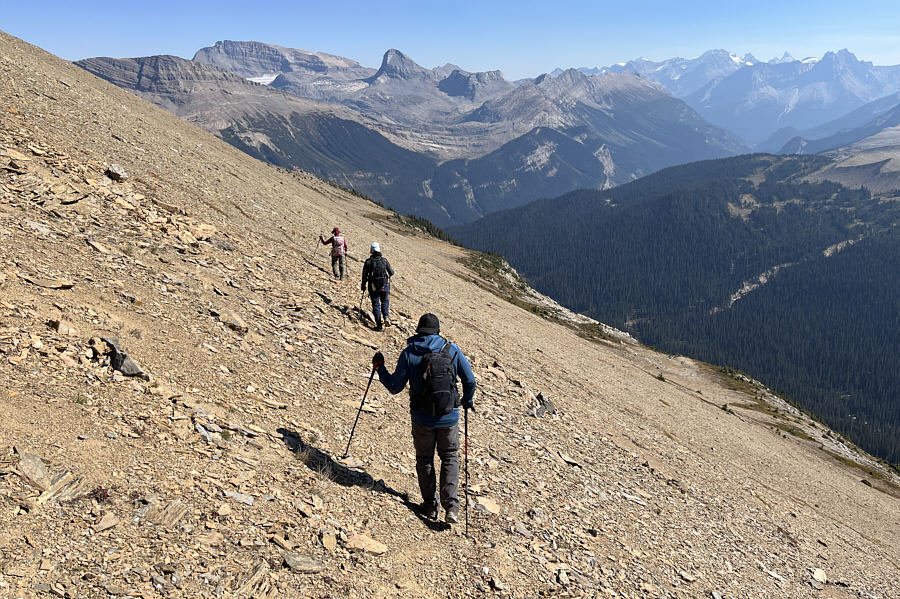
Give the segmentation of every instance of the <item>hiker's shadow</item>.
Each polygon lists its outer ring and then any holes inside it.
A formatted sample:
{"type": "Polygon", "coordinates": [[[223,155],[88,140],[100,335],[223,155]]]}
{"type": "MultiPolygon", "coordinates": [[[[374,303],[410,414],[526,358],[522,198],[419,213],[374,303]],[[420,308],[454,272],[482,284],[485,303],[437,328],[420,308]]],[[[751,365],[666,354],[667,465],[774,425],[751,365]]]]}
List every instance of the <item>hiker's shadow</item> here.
{"type": "Polygon", "coordinates": [[[332,272],[324,267],[314,262],[308,258],[304,256],[303,259],[306,263],[315,268],[319,270],[323,273],[330,276],[332,275],[332,272]]]}
{"type": "Polygon", "coordinates": [[[347,319],[361,325],[374,330],[375,326],[372,320],[365,311],[361,308],[344,304],[339,304],[332,298],[321,292],[317,291],[316,294],[325,304],[347,319]]]}
{"type": "Polygon", "coordinates": [[[350,468],[333,459],[327,452],[304,441],[298,432],[282,427],[277,430],[288,449],[297,455],[306,466],[318,474],[323,474],[334,483],[347,487],[361,487],[374,492],[383,493],[400,499],[403,505],[410,510],[432,530],[441,531],[449,529],[449,525],[427,519],[421,512],[420,506],[412,501],[407,493],[398,491],[387,485],[383,479],[377,481],[367,472],[350,468]]]}

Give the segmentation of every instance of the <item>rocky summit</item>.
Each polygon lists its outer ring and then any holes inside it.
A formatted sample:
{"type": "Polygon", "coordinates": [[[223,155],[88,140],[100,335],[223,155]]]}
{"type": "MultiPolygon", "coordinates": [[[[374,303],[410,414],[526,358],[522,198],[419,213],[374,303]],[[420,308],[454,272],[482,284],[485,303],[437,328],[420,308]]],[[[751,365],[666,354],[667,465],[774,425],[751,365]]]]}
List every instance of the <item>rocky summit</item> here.
{"type": "Polygon", "coordinates": [[[523,288],[508,269],[494,268],[490,260],[425,236],[391,213],[311,176],[266,165],[153,105],[15,38],[0,33],[0,563],[0,595],[7,597],[626,597],[630,598],[897,597],[900,497],[895,477],[751,380],[683,358],[653,352],[598,324],[566,314],[523,288]],[[443,332],[469,355],[479,386],[469,425],[468,528],[427,521],[419,514],[407,400],[372,384],[346,459],[342,457],[377,348],[392,365],[422,312],[439,314],[443,332]],[[365,247],[377,239],[394,268],[392,326],[377,334],[360,306],[358,279],[365,247]],[[349,280],[335,282],[316,237],[338,224],[350,244],[349,280]]]}

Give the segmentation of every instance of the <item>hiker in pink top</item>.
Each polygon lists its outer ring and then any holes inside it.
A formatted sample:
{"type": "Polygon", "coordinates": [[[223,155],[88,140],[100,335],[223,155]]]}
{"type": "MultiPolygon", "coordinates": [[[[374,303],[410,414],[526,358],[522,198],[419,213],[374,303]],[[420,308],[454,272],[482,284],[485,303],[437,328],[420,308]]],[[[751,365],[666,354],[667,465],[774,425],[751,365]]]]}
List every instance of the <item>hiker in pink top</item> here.
{"type": "Polygon", "coordinates": [[[334,227],[332,231],[333,236],[326,240],[320,233],[319,240],[324,245],[331,244],[332,248],[331,257],[333,275],[341,281],[344,275],[344,258],[349,248],[338,227],[334,227]]]}

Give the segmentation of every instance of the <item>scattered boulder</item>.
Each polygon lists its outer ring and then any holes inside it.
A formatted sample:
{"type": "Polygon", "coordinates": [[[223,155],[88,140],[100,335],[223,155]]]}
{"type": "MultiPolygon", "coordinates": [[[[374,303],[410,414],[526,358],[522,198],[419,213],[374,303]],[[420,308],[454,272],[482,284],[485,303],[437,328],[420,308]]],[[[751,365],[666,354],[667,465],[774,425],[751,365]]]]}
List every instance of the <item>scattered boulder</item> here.
{"type": "Polygon", "coordinates": [[[203,533],[196,535],[196,540],[203,545],[212,546],[219,546],[224,544],[225,540],[223,534],[218,532],[213,531],[211,532],[203,533]]]}
{"type": "Polygon", "coordinates": [[[128,174],[121,165],[113,163],[106,170],[104,174],[108,177],[114,181],[118,182],[122,182],[128,179],[128,174]]]}
{"type": "Polygon", "coordinates": [[[496,515],[500,513],[500,508],[496,501],[486,497],[476,497],[475,500],[476,503],[475,508],[480,511],[492,515],[496,515]]]}
{"type": "Polygon", "coordinates": [[[532,417],[541,417],[547,414],[552,415],[558,413],[553,403],[543,392],[539,392],[536,396],[532,395],[532,399],[535,404],[529,412],[532,417]]]}
{"type": "Polygon", "coordinates": [[[110,347],[110,363],[113,369],[126,376],[142,378],[149,381],[149,376],[135,360],[129,356],[119,347],[118,340],[113,338],[101,338],[110,347]]]}
{"type": "Polygon", "coordinates": [[[46,236],[50,235],[52,232],[50,228],[42,223],[37,222],[29,220],[25,222],[29,228],[38,233],[46,236]]]}
{"type": "Polygon", "coordinates": [[[351,536],[347,539],[345,544],[348,550],[352,552],[358,552],[367,553],[373,555],[381,555],[387,552],[388,547],[384,544],[364,535],[356,534],[351,536]]]}
{"type": "Polygon", "coordinates": [[[116,583],[107,583],[103,588],[109,595],[118,596],[126,594],[126,590],[120,585],[116,583]]]}
{"type": "Polygon", "coordinates": [[[50,473],[43,461],[39,456],[24,452],[16,447],[16,452],[20,455],[19,470],[30,483],[42,491],[47,491],[52,485],[50,473]]]}
{"type": "Polygon", "coordinates": [[[226,251],[234,251],[236,248],[232,243],[225,239],[221,237],[215,236],[210,236],[206,241],[211,245],[216,248],[226,251]]]}
{"type": "Polygon", "coordinates": [[[327,532],[323,532],[320,537],[322,545],[326,550],[330,551],[334,551],[336,547],[337,540],[335,535],[327,532]]]}
{"type": "Polygon", "coordinates": [[[189,227],[189,231],[194,238],[199,241],[203,241],[207,240],[214,235],[217,231],[216,227],[206,224],[198,224],[193,226],[189,227]]]}
{"type": "Polygon", "coordinates": [[[78,332],[72,324],[64,320],[58,319],[60,320],[50,320],[48,324],[55,331],[61,335],[66,336],[77,336],[78,332]]]}
{"type": "Polygon", "coordinates": [[[216,317],[228,328],[240,333],[246,333],[249,329],[247,324],[238,314],[231,310],[227,310],[219,311],[215,309],[211,309],[211,314],[216,317]]]}
{"type": "Polygon", "coordinates": [[[284,557],[284,565],[295,572],[309,574],[321,572],[325,568],[325,564],[321,561],[310,556],[297,553],[287,553],[284,557]]]}

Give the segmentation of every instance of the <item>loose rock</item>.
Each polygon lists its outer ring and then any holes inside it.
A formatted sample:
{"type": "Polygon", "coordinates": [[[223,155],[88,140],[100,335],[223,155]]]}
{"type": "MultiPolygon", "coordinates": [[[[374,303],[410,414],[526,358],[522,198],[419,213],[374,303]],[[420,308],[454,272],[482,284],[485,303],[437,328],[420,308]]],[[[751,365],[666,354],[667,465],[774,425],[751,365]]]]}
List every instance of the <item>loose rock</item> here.
{"type": "Polygon", "coordinates": [[[284,555],[284,564],[294,572],[309,574],[321,572],[325,568],[325,564],[321,561],[310,556],[297,553],[289,553],[284,555]]]}

